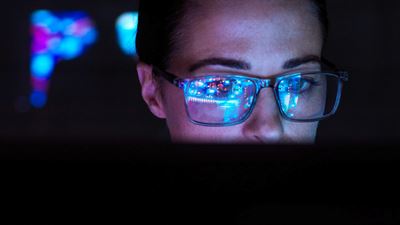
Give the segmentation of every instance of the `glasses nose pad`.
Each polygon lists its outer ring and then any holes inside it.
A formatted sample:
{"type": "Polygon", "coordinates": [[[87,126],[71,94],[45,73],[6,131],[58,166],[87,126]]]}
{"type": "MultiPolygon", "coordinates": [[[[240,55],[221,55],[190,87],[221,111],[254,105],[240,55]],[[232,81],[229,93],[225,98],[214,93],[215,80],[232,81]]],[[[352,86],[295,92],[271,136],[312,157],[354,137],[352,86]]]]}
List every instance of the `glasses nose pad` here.
{"type": "Polygon", "coordinates": [[[273,87],[272,83],[270,79],[264,79],[266,80],[261,80],[259,84],[259,85],[261,89],[269,87],[273,88],[273,87]]]}

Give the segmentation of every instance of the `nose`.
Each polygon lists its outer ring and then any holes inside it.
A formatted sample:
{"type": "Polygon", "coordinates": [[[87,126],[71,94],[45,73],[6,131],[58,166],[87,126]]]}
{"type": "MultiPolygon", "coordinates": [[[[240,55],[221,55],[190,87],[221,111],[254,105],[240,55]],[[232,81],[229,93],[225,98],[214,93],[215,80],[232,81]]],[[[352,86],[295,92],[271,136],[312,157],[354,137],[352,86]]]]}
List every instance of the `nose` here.
{"type": "Polygon", "coordinates": [[[281,116],[280,115],[278,106],[275,100],[274,91],[270,88],[265,88],[260,91],[258,96],[257,101],[252,113],[248,119],[244,124],[242,128],[242,131],[247,140],[251,142],[276,143],[283,141],[284,133],[281,116]]]}

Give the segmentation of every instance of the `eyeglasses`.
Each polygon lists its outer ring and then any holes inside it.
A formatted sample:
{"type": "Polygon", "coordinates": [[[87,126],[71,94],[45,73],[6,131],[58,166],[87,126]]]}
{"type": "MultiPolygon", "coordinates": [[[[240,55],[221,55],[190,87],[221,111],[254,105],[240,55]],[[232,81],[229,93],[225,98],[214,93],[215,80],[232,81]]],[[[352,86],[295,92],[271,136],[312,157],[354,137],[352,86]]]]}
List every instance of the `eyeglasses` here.
{"type": "MultiPolygon", "coordinates": [[[[348,80],[348,73],[344,71],[331,71],[299,72],[279,75],[269,79],[252,77],[237,74],[227,75],[214,75],[198,76],[187,78],[180,78],[173,74],[161,70],[153,66],[154,73],[163,77],[168,81],[184,91],[186,111],[189,118],[194,124],[206,126],[229,126],[239,124],[245,121],[251,114],[255,106],[259,92],[264,88],[273,88],[276,102],[282,117],[290,121],[301,122],[313,122],[321,120],[334,114],[339,106],[343,82],[348,80]]],[[[333,65],[326,61],[329,65],[333,65]]]]}

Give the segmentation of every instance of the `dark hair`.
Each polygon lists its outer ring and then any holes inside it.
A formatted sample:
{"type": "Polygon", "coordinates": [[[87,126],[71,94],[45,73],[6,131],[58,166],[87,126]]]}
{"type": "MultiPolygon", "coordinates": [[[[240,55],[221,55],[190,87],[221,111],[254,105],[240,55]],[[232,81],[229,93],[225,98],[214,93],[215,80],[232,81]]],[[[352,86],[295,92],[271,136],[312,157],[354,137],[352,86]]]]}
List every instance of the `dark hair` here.
{"type": "MultiPolygon", "coordinates": [[[[143,62],[151,65],[155,65],[162,69],[167,69],[169,62],[169,58],[172,52],[175,48],[176,32],[184,16],[187,0],[156,1],[146,0],[139,1],[139,15],[138,30],[136,40],[136,46],[139,59],[143,62]]],[[[315,13],[321,23],[324,40],[326,39],[328,31],[328,20],[325,0],[309,0],[312,2],[315,13]]]]}
{"type": "Polygon", "coordinates": [[[327,9],[326,0],[311,0],[311,1],[313,4],[315,12],[321,24],[322,31],[324,43],[326,41],[328,36],[329,30],[329,22],[327,9]]]}

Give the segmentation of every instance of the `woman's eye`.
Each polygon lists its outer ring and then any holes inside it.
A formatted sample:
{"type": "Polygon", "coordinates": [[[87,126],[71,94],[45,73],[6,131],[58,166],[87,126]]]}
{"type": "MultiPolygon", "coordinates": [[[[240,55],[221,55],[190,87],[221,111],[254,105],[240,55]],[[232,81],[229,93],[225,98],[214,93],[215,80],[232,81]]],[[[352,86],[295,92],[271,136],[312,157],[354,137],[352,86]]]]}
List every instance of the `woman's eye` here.
{"type": "Polygon", "coordinates": [[[304,92],[308,90],[314,85],[316,84],[316,81],[314,79],[310,78],[294,78],[290,79],[282,80],[279,86],[279,91],[284,92],[296,93],[300,93],[304,92]]]}
{"type": "Polygon", "coordinates": [[[313,81],[309,79],[301,79],[298,86],[299,89],[297,89],[301,92],[308,90],[313,84],[313,81]]]}

